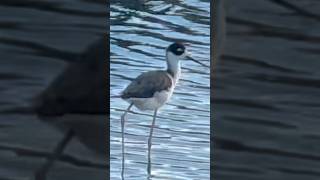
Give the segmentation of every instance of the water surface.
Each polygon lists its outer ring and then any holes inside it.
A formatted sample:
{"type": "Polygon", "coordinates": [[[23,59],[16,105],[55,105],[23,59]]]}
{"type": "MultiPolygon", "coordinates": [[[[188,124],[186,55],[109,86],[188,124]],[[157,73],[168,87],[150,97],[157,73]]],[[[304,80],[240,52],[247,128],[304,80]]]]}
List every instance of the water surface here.
{"type": "Polygon", "coordinates": [[[232,179],[243,180],[268,180],[272,179],[287,180],[299,180],[303,179],[312,180],[318,180],[320,175],[319,110],[319,74],[319,35],[320,29],[319,12],[315,10],[320,8],[320,2],[312,0],[298,1],[299,0],[290,1],[270,0],[266,1],[244,0],[240,1],[234,0],[227,0],[227,34],[225,54],[216,67],[216,77],[212,102],[215,114],[213,142],[215,146],[214,151],[214,162],[216,166],[213,170],[214,178],[218,180],[228,180],[232,179]],[[295,6],[289,6],[284,2],[291,3],[295,6]]]}
{"type": "MultiPolygon", "coordinates": [[[[193,57],[209,65],[210,49],[210,1],[192,0],[194,1],[148,1],[140,6],[136,6],[131,4],[111,3],[110,40],[111,61],[110,78],[111,96],[118,95],[130,82],[133,78],[146,71],[165,68],[165,48],[173,42],[178,41],[188,43],[188,49],[193,52],[193,57]]],[[[169,179],[173,180],[210,179],[210,139],[210,70],[191,61],[182,61],[182,76],[169,103],[161,108],[157,117],[152,149],[152,179],[169,179]]],[[[148,111],[142,112],[133,107],[133,113],[129,113],[125,131],[126,159],[125,180],[139,180],[147,178],[147,140],[153,112],[148,111]]],[[[110,121],[111,135],[110,163],[111,179],[115,180],[120,179],[121,167],[121,135],[120,116],[129,104],[119,98],[111,98],[111,117],[110,121]]]]}
{"type": "MultiPolygon", "coordinates": [[[[76,62],[76,56],[84,52],[90,44],[100,38],[102,34],[106,32],[106,5],[93,1],[71,0],[73,1],[39,0],[27,1],[13,0],[0,2],[0,52],[1,56],[0,63],[0,111],[17,107],[30,105],[34,97],[40,93],[58,74],[62,72],[69,62],[76,62]]],[[[37,168],[41,166],[52,152],[57,143],[61,140],[63,133],[40,121],[35,114],[20,114],[15,112],[8,114],[0,113],[0,179],[10,179],[14,180],[33,179],[33,174],[37,168]]],[[[76,139],[69,144],[63,156],[54,166],[48,175],[48,180],[61,180],[76,179],[80,180],[97,179],[105,179],[107,166],[105,161],[98,158],[76,139]]]]}

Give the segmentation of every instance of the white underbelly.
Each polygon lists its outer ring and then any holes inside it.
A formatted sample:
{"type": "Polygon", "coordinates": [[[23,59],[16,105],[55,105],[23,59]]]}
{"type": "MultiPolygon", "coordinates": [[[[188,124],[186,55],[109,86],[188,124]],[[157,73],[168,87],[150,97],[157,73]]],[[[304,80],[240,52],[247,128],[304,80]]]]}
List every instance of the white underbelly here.
{"type": "Polygon", "coordinates": [[[170,98],[173,92],[173,88],[168,89],[170,90],[165,90],[158,92],[155,93],[153,97],[149,98],[130,98],[126,100],[130,103],[133,103],[135,107],[136,107],[140,110],[154,110],[159,108],[165,104],[170,98]]]}

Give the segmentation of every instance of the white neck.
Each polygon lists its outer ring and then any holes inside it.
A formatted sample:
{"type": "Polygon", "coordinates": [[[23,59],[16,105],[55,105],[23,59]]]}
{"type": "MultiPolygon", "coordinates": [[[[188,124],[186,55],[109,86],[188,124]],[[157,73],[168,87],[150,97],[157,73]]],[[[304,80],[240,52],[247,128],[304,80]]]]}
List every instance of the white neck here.
{"type": "Polygon", "coordinates": [[[167,52],[166,54],[167,62],[167,71],[169,71],[173,77],[175,82],[177,82],[180,76],[181,72],[181,67],[179,59],[179,57],[178,57],[172,53],[171,52],[167,52]]]}

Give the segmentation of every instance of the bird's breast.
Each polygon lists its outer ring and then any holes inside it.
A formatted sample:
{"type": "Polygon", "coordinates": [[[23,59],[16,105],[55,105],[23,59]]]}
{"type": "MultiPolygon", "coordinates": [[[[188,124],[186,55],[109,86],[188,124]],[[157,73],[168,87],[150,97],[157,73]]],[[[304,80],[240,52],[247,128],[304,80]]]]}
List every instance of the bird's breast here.
{"type": "Polygon", "coordinates": [[[149,98],[130,98],[126,100],[130,103],[133,103],[135,107],[136,107],[140,110],[144,111],[145,110],[153,110],[158,109],[163,106],[166,102],[168,102],[171,97],[173,92],[174,86],[167,90],[163,90],[158,92],[155,92],[153,96],[149,98]]]}

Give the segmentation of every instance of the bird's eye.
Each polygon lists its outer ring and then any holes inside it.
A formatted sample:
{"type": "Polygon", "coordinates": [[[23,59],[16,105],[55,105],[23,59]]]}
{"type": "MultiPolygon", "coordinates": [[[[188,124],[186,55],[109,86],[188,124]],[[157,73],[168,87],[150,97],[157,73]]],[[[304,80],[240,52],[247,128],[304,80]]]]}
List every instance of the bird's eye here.
{"type": "Polygon", "coordinates": [[[178,48],[177,51],[179,52],[183,52],[183,49],[182,48],[178,48]]]}

